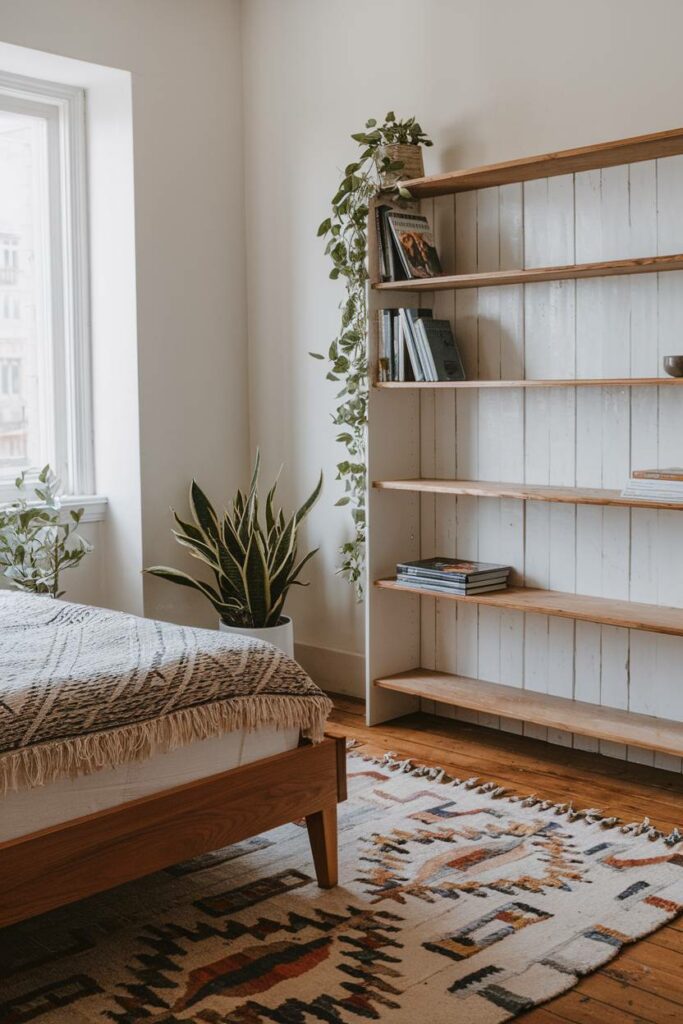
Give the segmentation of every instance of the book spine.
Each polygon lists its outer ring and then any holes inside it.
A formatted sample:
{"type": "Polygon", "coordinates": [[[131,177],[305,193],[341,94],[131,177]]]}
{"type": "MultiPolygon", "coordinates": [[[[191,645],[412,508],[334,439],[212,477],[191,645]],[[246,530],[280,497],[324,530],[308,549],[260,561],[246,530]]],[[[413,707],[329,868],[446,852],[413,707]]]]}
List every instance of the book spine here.
{"type": "Polygon", "coordinates": [[[383,234],[382,217],[382,213],[385,207],[381,206],[375,206],[375,228],[379,274],[382,281],[388,280],[388,269],[385,242],[383,234]]]}
{"type": "Polygon", "coordinates": [[[404,251],[401,245],[398,233],[392,221],[388,219],[389,226],[394,245],[395,253],[399,260],[394,261],[399,263],[402,269],[404,278],[409,279],[413,278],[413,271],[404,251]]]}
{"type": "Polygon", "coordinates": [[[425,380],[425,374],[413,333],[410,319],[405,308],[400,308],[399,313],[400,321],[404,339],[408,352],[414,375],[416,381],[421,381],[425,380]]]}
{"type": "Polygon", "coordinates": [[[422,319],[418,319],[415,323],[415,331],[421,347],[421,351],[425,354],[423,356],[428,375],[427,379],[431,381],[437,381],[439,378],[432,352],[428,341],[426,329],[422,319]]]}
{"type": "Polygon", "coordinates": [[[642,480],[665,481],[683,484],[683,472],[679,473],[675,472],[659,471],[634,470],[632,473],[632,479],[637,480],[642,480]]]}
{"type": "Polygon", "coordinates": [[[393,347],[394,353],[395,379],[400,382],[405,380],[405,358],[399,317],[396,313],[392,315],[393,333],[393,347]]]}

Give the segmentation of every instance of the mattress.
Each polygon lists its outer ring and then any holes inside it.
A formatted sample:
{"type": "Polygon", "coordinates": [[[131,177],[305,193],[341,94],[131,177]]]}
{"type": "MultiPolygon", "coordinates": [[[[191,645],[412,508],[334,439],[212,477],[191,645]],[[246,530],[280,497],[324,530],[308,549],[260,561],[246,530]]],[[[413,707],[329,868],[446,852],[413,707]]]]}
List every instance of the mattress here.
{"type": "Polygon", "coordinates": [[[133,800],[293,749],[299,744],[299,729],[264,726],[254,731],[239,730],[202,740],[197,740],[168,752],[154,754],[145,760],[127,763],[74,778],[61,777],[40,787],[8,792],[0,798],[0,842],[16,838],[133,800]]]}

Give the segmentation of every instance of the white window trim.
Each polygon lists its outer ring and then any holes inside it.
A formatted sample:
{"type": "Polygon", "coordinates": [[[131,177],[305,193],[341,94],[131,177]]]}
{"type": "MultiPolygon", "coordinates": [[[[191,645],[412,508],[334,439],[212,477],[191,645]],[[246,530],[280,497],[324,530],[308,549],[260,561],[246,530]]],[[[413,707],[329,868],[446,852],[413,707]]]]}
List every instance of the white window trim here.
{"type": "MultiPolygon", "coordinates": [[[[95,487],[93,430],[87,199],[85,108],[85,91],[80,88],[0,71],[0,99],[15,109],[37,114],[40,105],[58,135],[58,165],[50,168],[51,207],[59,211],[59,221],[51,224],[50,240],[53,275],[51,294],[53,322],[59,335],[54,344],[56,361],[61,361],[58,371],[67,388],[56,388],[55,419],[63,434],[56,442],[57,458],[54,469],[62,479],[65,492],[92,495],[95,487]]],[[[14,488],[10,485],[0,489],[0,500],[12,497],[14,488]]]]}

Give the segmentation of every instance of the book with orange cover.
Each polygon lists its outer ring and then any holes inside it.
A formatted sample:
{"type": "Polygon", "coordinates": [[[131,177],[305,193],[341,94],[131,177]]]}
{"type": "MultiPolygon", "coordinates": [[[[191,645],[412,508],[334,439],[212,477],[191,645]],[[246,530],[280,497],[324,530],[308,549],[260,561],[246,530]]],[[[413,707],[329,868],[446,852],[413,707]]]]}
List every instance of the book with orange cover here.
{"type": "Polygon", "coordinates": [[[655,480],[676,481],[683,482],[683,467],[669,467],[671,468],[632,470],[632,477],[636,479],[649,480],[655,480]]]}

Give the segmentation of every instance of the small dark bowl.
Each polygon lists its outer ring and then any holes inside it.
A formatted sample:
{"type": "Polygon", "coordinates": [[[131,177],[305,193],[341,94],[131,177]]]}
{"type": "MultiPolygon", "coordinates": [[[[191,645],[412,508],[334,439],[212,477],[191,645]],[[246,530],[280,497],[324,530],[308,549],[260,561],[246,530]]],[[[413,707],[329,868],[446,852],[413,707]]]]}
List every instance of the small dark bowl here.
{"type": "Polygon", "coordinates": [[[663,368],[670,376],[678,378],[683,377],[683,355],[672,355],[663,357],[663,368]]]}

